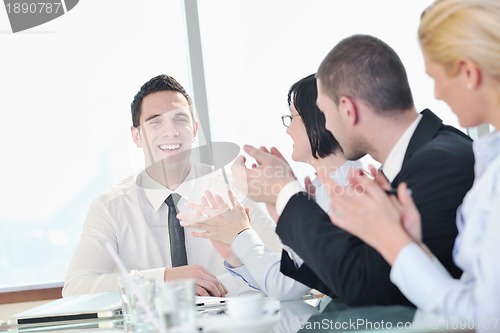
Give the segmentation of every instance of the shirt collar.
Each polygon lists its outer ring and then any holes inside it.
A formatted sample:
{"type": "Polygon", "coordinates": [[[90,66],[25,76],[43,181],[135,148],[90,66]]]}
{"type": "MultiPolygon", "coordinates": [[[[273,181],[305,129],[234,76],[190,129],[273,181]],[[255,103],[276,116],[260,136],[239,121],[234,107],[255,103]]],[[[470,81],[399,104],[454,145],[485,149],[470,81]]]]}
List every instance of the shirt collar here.
{"type": "Polygon", "coordinates": [[[500,155],[500,131],[496,131],[491,133],[484,135],[474,141],[473,145],[473,149],[475,157],[475,176],[478,177],[484,172],[489,164],[496,158],[500,155]]]}
{"type": "Polygon", "coordinates": [[[404,160],[404,157],[410,141],[423,115],[419,114],[416,118],[403,134],[392,149],[387,158],[383,166],[383,172],[386,178],[391,182],[392,182],[400,171],[404,160]]]}
{"type": "MultiPolygon", "coordinates": [[[[348,179],[349,169],[354,168],[360,168],[363,166],[359,160],[348,160],[340,166],[334,171],[330,173],[330,178],[338,184],[342,186],[348,186],[348,179]]],[[[318,177],[315,177],[312,182],[317,188],[323,185],[322,184],[318,177]]]]}
{"type": "Polygon", "coordinates": [[[148,199],[155,211],[159,209],[169,195],[175,192],[184,197],[189,193],[191,193],[191,191],[194,186],[194,181],[191,181],[196,179],[196,170],[192,166],[187,176],[183,182],[179,186],[175,191],[171,190],[159,183],[148,175],[146,171],[144,171],[138,176],[137,181],[138,185],[143,188],[146,195],[148,199]]]}

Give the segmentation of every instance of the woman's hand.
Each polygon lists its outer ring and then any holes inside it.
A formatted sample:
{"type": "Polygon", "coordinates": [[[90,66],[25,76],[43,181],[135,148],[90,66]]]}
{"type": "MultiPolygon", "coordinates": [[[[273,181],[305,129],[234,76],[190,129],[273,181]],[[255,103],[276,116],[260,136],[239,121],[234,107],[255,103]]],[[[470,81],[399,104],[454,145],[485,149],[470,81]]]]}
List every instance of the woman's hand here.
{"type": "Polygon", "coordinates": [[[235,198],[230,189],[228,192],[232,207],[225,203],[223,198],[219,195],[213,195],[210,191],[206,191],[204,197],[202,198],[203,204],[188,203],[188,207],[195,210],[196,214],[179,213],[177,216],[183,226],[201,230],[204,232],[192,232],[193,237],[206,238],[226,244],[230,245],[239,233],[244,230],[250,228],[250,222],[248,210],[239,203],[235,198]]]}

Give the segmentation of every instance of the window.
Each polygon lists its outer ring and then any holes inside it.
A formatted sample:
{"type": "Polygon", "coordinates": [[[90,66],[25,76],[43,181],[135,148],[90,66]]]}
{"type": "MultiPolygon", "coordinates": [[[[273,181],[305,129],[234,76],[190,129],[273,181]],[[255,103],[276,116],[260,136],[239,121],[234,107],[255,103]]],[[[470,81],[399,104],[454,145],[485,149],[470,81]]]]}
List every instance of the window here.
{"type": "MultiPolygon", "coordinates": [[[[2,156],[0,198],[0,290],[15,290],[18,286],[47,284],[62,281],[79,238],[86,213],[92,199],[109,187],[143,166],[142,153],[134,145],[130,135],[130,102],[142,84],[152,77],[162,73],[171,74],[189,89],[190,84],[187,57],[185,26],[182,2],[157,0],[134,1],[112,0],[100,1],[82,1],[68,13],[50,22],[24,32],[0,34],[2,52],[0,88],[2,92],[1,107],[4,124],[0,133],[0,151],[2,156]]],[[[10,31],[7,16],[0,16],[0,31],[10,31]]]]}
{"type": "MultiPolygon", "coordinates": [[[[300,0],[277,0],[273,1],[259,0],[212,0],[198,2],[210,117],[217,120],[211,122],[212,141],[231,141],[240,144],[273,145],[279,148],[286,158],[291,156],[292,144],[281,123],[281,115],[288,112],[286,97],[289,86],[306,75],[316,72],[321,61],[335,44],[351,34],[370,34],[380,38],[396,50],[406,67],[418,111],[431,108],[447,123],[458,127],[457,119],[445,104],[434,99],[434,83],[425,73],[423,60],[417,39],[417,29],[421,12],[434,1],[364,0],[344,1],[318,0],[314,1],[300,0]]],[[[288,158],[300,179],[312,173],[312,168],[302,163],[297,163],[288,158]]],[[[367,162],[373,161],[366,157],[367,162]]]]}
{"type": "MultiPolygon", "coordinates": [[[[134,146],[130,136],[130,102],[142,83],[160,73],[171,74],[191,92],[183,1],[85,0],[65,15],[36,28],[15,34],[1,33],[2,59],[0,63],[3,125],[0,135],[0,151],[2,155],[0,197],[0,289],[15,288],[20,285],[41,285],[62,281],[81,232],[83,222],[91,200],[103,191],[143,166],[142,152],[134,146]]],[[[326,0],[199,0],[198,5],[212,141],[225,141],[278,147],[286,157],[291,155],[291,144],[279,117],[288,110],[286,97],[289,85],[315,71],[325,55],[340,39],[355,33],[372,34],[389,43],[398,53],[406,66],[418,110],[429,107],[441,116],[445,122],[458,127],[456,118],[445,104],[433,98],[433,81],[426,76],[416,34],[420,12],[433,1],[367,0],[338,1],[326,0]]],[[[312,174],[312,168],[303,164],[291,162],[299,178],[312,174]]],[[[0,31],[10,31],[6,15],[0,17],[0,31]]]]}

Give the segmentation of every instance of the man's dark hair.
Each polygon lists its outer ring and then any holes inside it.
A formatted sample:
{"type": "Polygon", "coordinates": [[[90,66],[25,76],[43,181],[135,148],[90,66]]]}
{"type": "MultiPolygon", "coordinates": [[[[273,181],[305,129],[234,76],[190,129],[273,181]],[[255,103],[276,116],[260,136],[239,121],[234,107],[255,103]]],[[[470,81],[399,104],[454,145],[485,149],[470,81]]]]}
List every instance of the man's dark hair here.
{"type": "Polygon", "coordinates": [[[316,105],[317,93],[316,79],[313,73],[293,84],[290,88],[288,94],[288,102],[289,108],[293,104],[304,123],[314,158],[323,158],[337,151],[342,151],[339,144],[330,131],[325,128],[325,116],[316,105]]]}
{"type": "Polygon", "coordinates": [[[194,114],[192,106],[192,102],[190,97],[187,93],[183,86],[179,83],[172,77],[168,75],[163,74],[155,77],[151,79],[143,85],[135,96],[131,104],[132,120],[133,126],[137,128],[140,124],[141,107],[144,97],[152,93],[163,91],[175,91],[181,93],[185,97],[187,101],[190,106],[191,115],[194,121],[194,114]]]}
{"type": "Polygon", "coordinates": [[[405,68],[396,52],[388,45],[376,37],[365,35],[354,35],[339,42],[328,54],[322,62],[316,75],[327,95],[338,105],[340,96],[345,96],[361,100],[370,106],[378,113],[382,115],[391,115],[414,108],[414,103],[405,68]]]}

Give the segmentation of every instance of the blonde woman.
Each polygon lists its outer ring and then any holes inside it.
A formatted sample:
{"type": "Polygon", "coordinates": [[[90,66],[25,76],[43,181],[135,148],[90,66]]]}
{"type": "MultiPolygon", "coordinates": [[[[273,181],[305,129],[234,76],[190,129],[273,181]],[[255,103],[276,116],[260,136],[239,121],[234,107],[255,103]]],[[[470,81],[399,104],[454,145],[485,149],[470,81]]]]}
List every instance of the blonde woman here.
{"type": "MultiPolygon", "coordinates": [[[[391,266],[391,279],[408,299],[424,311],[438,313],[448,319],[467,319],[469,327],[472,323],[478,331],[500,331],[500,222],[500,132],[495,131],[474,141],[475,165],[475,182],[457,213],[457,226],[459,231],[453,251],[455,263],[464,271],[460,279],[453,279],[443,268],[422,242],[419,214],[404,184],[398,187],[398,200],[393,196],[389,197],[381,188],[388,186],[379,178],[375,183],[363,175],[352,173],[349,178],[353,184],[364,188],[363,194],[352,195],[331,193],[332,203],[329,215],[333,223],[356,235],[379,251],[391,266]]],[[[471,127],[488,123],[500,129],[500,0],[441,0],[436,2],[423,13],[418,33],[427,73],[435,82],[435,96],[448,104],[457,116],[462,127],[471,127]]],[[[329,182],[328,177],[323,176],[324,181],[329,182]]]]}

